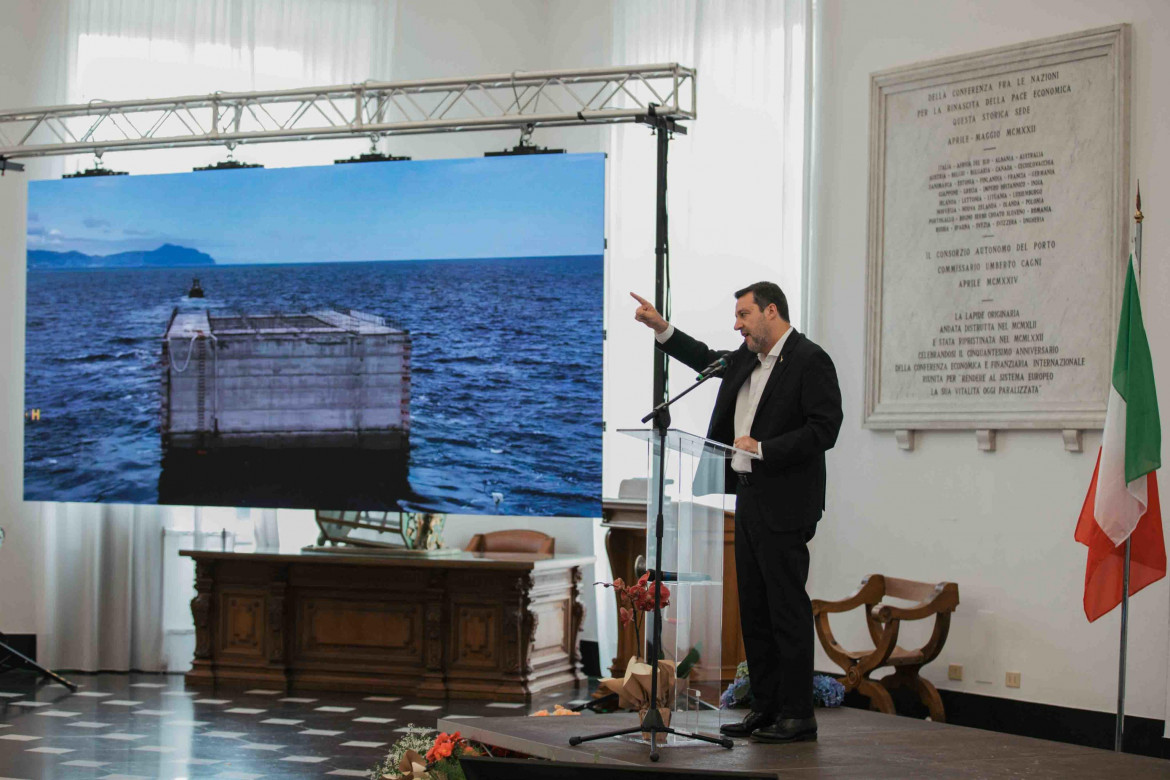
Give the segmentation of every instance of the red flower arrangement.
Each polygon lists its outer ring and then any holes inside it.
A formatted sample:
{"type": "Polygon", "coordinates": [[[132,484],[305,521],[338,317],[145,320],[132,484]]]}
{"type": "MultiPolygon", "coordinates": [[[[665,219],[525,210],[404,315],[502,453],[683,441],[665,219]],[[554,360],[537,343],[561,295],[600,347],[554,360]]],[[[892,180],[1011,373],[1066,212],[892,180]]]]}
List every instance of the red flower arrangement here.
{"type": "Polygon", "coordinates": [[[494,754],[485,746],[473,746],[457,732],[452,734],[440,733],[432,738],[433,731],[414,727],[410,725],[406,736],[398,741],[379,765],[371,772],[371,776],[383,780],[464,780],[464,775],[459,762],[462,757],[494,754]],[[425,756],[420,754],[425,750],[425,756]]]}
{"type": "Polygon", "coordinates": [[[457,746],[462,748],[461,752],[466,752],[466,741],[461,739],[460,731],[453,734],[441,733],[437,736],[433,745],[427,753],[425,757],[428,763],[433,763],[450,757],[457,746]]]}
{"type": "MultiPolygon", "coordinates": [[[[639,626],[640,622],[637,618],[636,612],[646,613],[655,610],[655,583],[650,581],[648,572],[642,575],[634,585],[627,586],[623,578],[617,578],[611,583],[598,582],[597,584],[613,588],[619,599],[619,621],[623,627],[633,622],[637,647],[641,647],[639,626]]],[[[670,605],[670,590],[664,583],[658,583],[658,603],[664,609],[670,605]]]]}
{"type": "MultiPolygon", "coordinates": [[[[649,581],[649,571],[641,576],[636,584],[627,588],[625,593],[639,611],[648,612],[655,609],[655,585],[649,581]]],[[[669,606],[670,590],[665,584],[658,583],[658,599],[662,608],[669,606]]],[[[622,580],[618,578],[615,582],[615,586],[622,580]]]]}

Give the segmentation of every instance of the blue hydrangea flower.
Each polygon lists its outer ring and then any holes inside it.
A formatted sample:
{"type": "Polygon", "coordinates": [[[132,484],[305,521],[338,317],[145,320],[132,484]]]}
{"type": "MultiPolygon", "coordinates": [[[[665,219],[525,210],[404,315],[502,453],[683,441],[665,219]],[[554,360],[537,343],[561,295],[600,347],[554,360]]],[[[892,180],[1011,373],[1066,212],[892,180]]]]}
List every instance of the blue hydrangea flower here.
{"type": "Polygon", "coordinates": [[[845,692],[844,686],[834,678],[824,675],[815,675],[813,681],[813,689],[814,705],[824,707],[839,707],[843,703],[845,692]]]}
{"type": "MultiPolygon", "coordinates": [[[[741,662],[737,667],[735,678],[720,696],[720,709],[746,708],[751,706],[752,700],[749,675],[746,662],[741,662]]],[[[845,691],[844,686],[834,678],[824,675],[815,675],[813,681],[813,691],[814,705],[822,707],[839,707],[843,703],[845,691]]]]}
{"type": "Polygon", "coordinates": [[[750,707],[752,701],[748,671],[746,662],[740,662],[737,667],[735,678],[722,695],[720,699],[720,707],[724,709],[750,707]]]}

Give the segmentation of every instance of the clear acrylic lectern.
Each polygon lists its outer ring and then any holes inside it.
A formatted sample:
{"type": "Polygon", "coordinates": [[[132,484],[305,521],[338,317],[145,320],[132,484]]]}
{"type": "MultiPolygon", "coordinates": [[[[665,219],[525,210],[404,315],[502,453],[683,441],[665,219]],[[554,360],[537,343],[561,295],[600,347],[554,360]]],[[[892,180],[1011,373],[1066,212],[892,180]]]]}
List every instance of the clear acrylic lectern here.
{"type": "MultiPolygon", "coordinates": [[[[663,581],[670,589],[670,605],[663,611],[662,644],[663,658],[677,662],[673,696],[668,698],[672,711],[672,726],[681,730],[710,731],[713,723],[711,713],[699,720],[699,712],[717,713],[723,686],[721,676],[724,528],[725,510],[734,508],[734,494],[724,493],[726,460],[739,451],[726,445],[675,429],[668,429],[665,441],[662,554],[663,581]]],[[[647,529],[646,568],[655,568],[659,475],[659,433],[653,430],[625,429],[620,432],[646,441],[648,454],[647,529]]],[[[649,648],[652,629],[652,614],[647,614],[643,642],[649,648]]]]}

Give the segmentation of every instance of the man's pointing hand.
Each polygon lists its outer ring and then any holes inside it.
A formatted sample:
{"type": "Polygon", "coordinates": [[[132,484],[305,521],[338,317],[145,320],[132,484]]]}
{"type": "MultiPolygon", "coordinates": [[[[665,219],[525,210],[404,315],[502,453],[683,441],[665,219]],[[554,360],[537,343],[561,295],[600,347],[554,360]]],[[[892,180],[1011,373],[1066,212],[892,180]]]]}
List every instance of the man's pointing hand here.
{"type": "Polygon", "coordinates": [[[635,312],[635,320],[645,324],[659,334],[663,333],[669,326],[667,322],[650,302],[632,292],[629,294],[640,304],[635,312]]]}

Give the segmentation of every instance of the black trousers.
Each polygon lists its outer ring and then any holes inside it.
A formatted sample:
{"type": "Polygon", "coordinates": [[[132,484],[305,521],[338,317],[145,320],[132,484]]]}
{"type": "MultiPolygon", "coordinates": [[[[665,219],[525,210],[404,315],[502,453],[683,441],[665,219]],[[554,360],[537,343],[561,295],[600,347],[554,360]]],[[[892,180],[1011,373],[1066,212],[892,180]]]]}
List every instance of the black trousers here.
{"type": "Polygon", "coordinates": [[[806,590],[809,567],[808,541],[815,535],[816,525],[790,530],[779,530],[774,511],[763,505],[758,492],[749,486],[740,486],[737,492],[734,543],[741,627],[746,653],[754,710],[776,714],[784,718],[804,718],[813,716],[812,682],[814,655],[814,634],[811,602],[806,590]]]}

